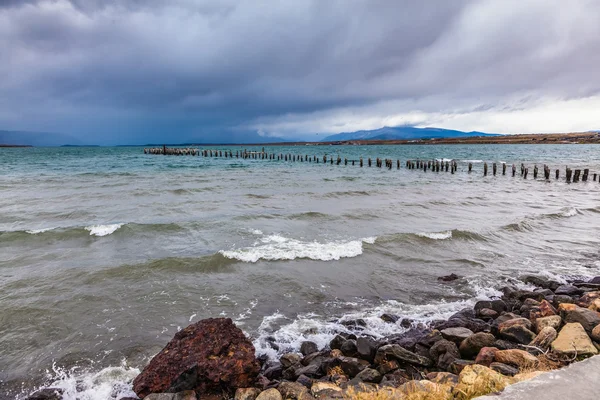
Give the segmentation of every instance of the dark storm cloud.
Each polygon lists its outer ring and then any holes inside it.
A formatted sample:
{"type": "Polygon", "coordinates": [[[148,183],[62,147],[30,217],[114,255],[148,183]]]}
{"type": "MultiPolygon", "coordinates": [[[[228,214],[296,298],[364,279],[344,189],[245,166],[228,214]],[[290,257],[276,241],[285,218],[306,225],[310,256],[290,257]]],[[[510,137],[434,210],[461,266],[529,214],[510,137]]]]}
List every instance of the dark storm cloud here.
{"type": "MultiPolygon", "coordinates": [[[[574,98],[596,95],[600,89],[596,65],[600,62],[600,18],[596,1],[574,0],[567,5],[558,1],[477,1],[459,0],[438,2],[410,1],[275,1],[111,0],[34,1],[3,1],[0,10],[0,73],[7,78],[0,83],[0,128],[45,129],[88,133],[114,131],[142,133],[171,126],[187,134],[199,132],[198,127],[250,129],[259,121],[276,121],[278,126],[288,118],[349,108],[376,111],[378,103],[402,102],[401,112],[409,112],[411,103],[422,112],[450,112],[458,106],[470,111],[527,107],[507,99],[516,96],[574,98]]],[[[306,126],[302,130],[308,134],[324,128],[306,126]]]]}

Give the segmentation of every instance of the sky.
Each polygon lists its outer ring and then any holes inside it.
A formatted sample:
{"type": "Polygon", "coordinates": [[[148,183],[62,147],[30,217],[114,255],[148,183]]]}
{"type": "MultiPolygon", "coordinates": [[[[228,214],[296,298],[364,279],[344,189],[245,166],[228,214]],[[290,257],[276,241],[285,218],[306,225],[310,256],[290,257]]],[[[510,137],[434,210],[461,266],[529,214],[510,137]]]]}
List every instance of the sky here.
{"type": "Polygon", "coordinates": [[[209,139],[272,137],[291,139],[318,140],[332,133],[405,125],[500,133],[574,132],[600,129],[600,0],[463,0],[441,1],[407,0],[272,0],[0,0],[0,129],[64,133],[85,143],[108,144],[191,141],[209,139]]]}

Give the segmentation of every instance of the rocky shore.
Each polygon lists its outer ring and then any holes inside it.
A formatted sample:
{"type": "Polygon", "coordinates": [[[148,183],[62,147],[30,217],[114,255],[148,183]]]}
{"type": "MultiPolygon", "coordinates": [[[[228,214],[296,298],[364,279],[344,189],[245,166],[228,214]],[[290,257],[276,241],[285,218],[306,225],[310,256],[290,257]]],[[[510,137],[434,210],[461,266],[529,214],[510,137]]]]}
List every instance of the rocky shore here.
{"type": "MultiPolygon", "coordinates": [[[[398,399],[467,399],[501,391],[507,386],[597,354],[600,348],[600,276],[588,281],[570,281],[567,285],[534,275],[519,278],[524,282],[535,286],[535,290],[524,290],[513,287],[503,287],[501,298],[477,302],[474,307],[461,310],[444,321],[437,321],[425,326],[388,314],[380,316],[385,322],[398,325],[399,333],[382,339],[360,334],[365,322],[359,319],[346,323],[353,333],[336,335],[325,349],[312,342],[303,342],[298,353],[285,353],[276,360],[256,356],[252,343],[230,319],[207,319],[191,325],[177,333],[162,351],[154,357],[133,383],[133,389],[140,399],[153,400],[233,399],[246,400],[371,399],[375,400],[398,399]]],[[[60,390],[48,388],[32,394],[30,400],[62,399],[60,390]]],[[[456,276],[450,275],[439,279],[451,285],[456,276]]]]}

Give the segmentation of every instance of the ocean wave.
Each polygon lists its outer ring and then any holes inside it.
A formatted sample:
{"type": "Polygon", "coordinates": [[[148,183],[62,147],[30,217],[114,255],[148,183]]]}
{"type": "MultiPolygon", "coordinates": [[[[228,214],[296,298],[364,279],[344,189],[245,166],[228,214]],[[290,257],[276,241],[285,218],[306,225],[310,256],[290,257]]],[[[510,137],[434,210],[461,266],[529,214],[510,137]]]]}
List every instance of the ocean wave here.
{"type": "Polygon", "coordinates": [[[54,227],[50,228],[46,228],[27,230],[25,231],[26,233],[35,235],[38,234],[54,230],[59,228],[55,228],[54,227]]]}
{"type": "MultiPolygon", "coordinates": [[[[133,379],[140,373],[139,369],[130,367],[123,361],[120,366],[107,367],[97,371],[81,371],[77,368],[65,369],[53,365],[52,370],[47,372],[47,382],[36,390],[44,388],[55,388],[63,390],[62,399],[67,400],[115,400],[127,397],[137,397],[132,388],[133,379]]],[[[30,393],[24,393],[16,399],[26,398],[30,393]]]]}
{"type": "Polygon", "coordinates": [[[482,163],[485,161],[481,160],[475,159],[473,160],[461,160],[461,162],[466,163],[482,163]]]}
{"type": "Polygon", "coordinates": [[[85,227],[85,230],[89,231],[91,235],[100,237],[109,235],[115,232],[125,224],[121,223],[118,223],[116,224],[101,225],[97,225],[89,226],[85,227]]]}
{"type": "Polygon", "coordinates": [[[272,261],[281,260],[309,259],[323,261],[338,260],[342,258],[350,258],[362,255],[364,243],[371,244],[375,242],[376,238],[372,237],[348,241],[337,241],[322,243],[316,241],[308,242],[290,238],[275,234],[267,236],[263,238],[253,246],[232,250],[222,250],[218,253],[227,258],[252,263],[262,260],[272,261]]]}
{"type": "Polygon", "coordinates": [[[444,232],[420,233],[416,233],[416,235],[422,237],[434,240],[442,240],[451,239],[453,235],[451,231],[442,231],[444,232]]]}
{"type": "Polygon", "coordinates": [[[574,207],[565,207],[557,212],[549,213],[545,213],[534,215],[526,216],[515,222],[506,225],[501,228],[502,230],[526,232],[534,230],[536,224],[540,224],[544,221],[551,220],[557,220],[574,217],[581,214],[585,211],[594,211],[594,208],[580,210],[574,207]]]}
{"type": "MultiPolygon", "coordinates": [[[[377,339],[404,332],[410,329],[401,325],[402,318],[412,321],[410,326],[416,326],[420,324],[429,325],[436,321],[447,319],[455,313],[467,307],[473,307],[478,300],[487,300],[500,297],[502,293],[489,283],[483,281],[479,278],[470,278],[465,279],[473,293],[473,297],[452,301],[442,301],[426,304],[408,304],[392,300],[385,301],[379,305],[346,313],[334,319],[312,313],[299,315],[293,318],[287,316],[280,311],[264,317],[259,327],[254,344],[258,354],[264,354],[271,358],[276,358],[282,354],[291,351],[298,351],[303,341],[313,341],[321,348],[326,347],[334,336],[341,333],[357,333],[343,323],[361,318],[365,322],[365,326],[361,328],[361,335],[371,336],[377,339]],[[390,323],[383,321],[380,316],[385,313],[399,316],[397,323],[390,323]]],[[[522,289],[530,289],[523,284],[522,289]]]]}

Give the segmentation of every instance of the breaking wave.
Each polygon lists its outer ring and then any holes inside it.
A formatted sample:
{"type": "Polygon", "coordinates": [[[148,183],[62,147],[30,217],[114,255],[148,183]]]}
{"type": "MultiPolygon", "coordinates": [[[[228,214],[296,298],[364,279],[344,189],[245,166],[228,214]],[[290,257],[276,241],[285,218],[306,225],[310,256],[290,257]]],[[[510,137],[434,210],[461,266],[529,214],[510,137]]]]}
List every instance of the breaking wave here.
{"type": "Polygon", "coordinates": [[[117,223],[119,224],[97,225],[89,226],[85,227],[85,230],[89,231],[91,235],[100,237],[109,235],[113,233],[123,226],[125,224],[121,223],[117,223]]]}

